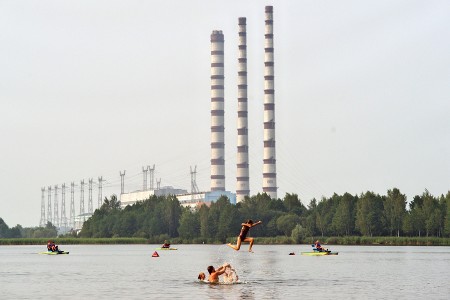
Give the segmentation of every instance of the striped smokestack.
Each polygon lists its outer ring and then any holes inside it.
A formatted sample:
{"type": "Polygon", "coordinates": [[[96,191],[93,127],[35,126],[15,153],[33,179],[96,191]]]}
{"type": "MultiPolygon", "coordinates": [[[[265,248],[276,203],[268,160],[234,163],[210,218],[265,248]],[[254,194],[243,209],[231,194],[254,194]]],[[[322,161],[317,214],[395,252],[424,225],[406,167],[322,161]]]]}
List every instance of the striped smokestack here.
{"type": "Polygon", "coordinates": [[[265,52],[264,85],[264,136],[263,171],[263,191],[272,198],[277,198],[276,162],[275,125],[275,104],[274,73],[274,58],[273,35],[273,6],[265,6],[265,52]]]}
{"type": "Polygon", "coordinates": [[[241,17],[238,24],[239,28],[238,60],[238,118],[237,129],[238,133],[237,148],[237,176],[236,197],[236,201],[239,202],[244,200],[245,196],[249,196],[250,192],[249,185],[249,163],[248,130],[247,79],[247,57],[246,34],[246,17],[241,17]]]}
{"type": "Polygon", "coordinates": [[[211,35],[211,191],[225,191],[225,155],[224,130],[224,36],[222,31],[214,30],[211,35]]]}

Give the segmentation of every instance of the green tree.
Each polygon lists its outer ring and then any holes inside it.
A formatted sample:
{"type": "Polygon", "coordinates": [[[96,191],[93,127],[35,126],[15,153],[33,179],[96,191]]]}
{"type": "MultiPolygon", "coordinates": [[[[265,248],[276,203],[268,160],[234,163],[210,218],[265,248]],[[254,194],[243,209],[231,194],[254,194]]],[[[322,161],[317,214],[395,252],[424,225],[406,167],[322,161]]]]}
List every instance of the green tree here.
{"type": "Polygon", "coordinates": [[[383,203],[384,207],[383,213],[386,226],[389,231],[390,235],[392,235],[395,230],[396,235],[400,237],[400,231],[402,227],[402,222],[404,218],[406,211],[406,195],[400,193],[399,189],[395,188],[391,190],[388,190],[387,195],[384,199],[383,203]]]}
{"type": "Polygon", "coordinates": [[[180,224],[178,230],[179,235],[181,238],[191,240],[200,236],[200,223],[199,214],[196,212],[191,211],[189,208],[184,208],[182,212],[180,220],[180,224]]]}
{"type": "Polygon", "coordinates": [[[282,231],[285,235],[286,236],[290,236],[293,230],[297,224],[300,224],[300,217],[295,214],[291,213],[280,216],[276,221],[278,230],[282,231]]]}
{"type": "Polygon", "coordinates": [[[212,232],[211,227],[208,222],[209,216],[209,207],[206,205],[201,205],[198,211],[200,224],[200,234],[203,239],[207,240],[207,239],[212,237],[212,232]]]}
{"type": "Polygon", "coordinates": [[[445,211],[444,230],[444,236],[449,237],[450,237],[450,191],[446,194],[445,199],[445,211]]]}
{"type": "Polygon", "coordinates": [[[383,202],[382,197],[372,192],[367,192],[364,194],[362,194],[357,203],[356,225],[358,229],[363,235],[368,236],[376,236],[382,234],[382,225],[381,221],[382,213],[383,202]]]}
{"type": "Polygon", "coordinates": [[[353,196],[347,193],[346,193],[341,197],[336,196],[332,198],[339,202],[335,213],[332,220],[332,226],[335,231],[338,235],[350,235],[353,231],[355,225],[354,209],[355,201],[353,196]]]}
{"type": "Polygon", "coordinates": [[[331,200],[332,199],[326,199],[324,196],[318,204],[316,210],[316,225],[322,237],[323,236],[331,231],[331,224],[333,216],[333,206],[331,200]]]}
{"type": "Polygon", "coordinates": [[[292,194],[286,193],[286,194],[283,200],[283,205],[288,213],[292,213],[297,215],[301,217],[304,212],[305,214],[306,209],[304,205],[301,202],[297,194],[292,194]]]}
{"type": "Polygon", "coordinates": [[[440,214],[438,206],[438,202],[436,198],[430,194],[426,189],[421,198],[423,199],[423,206],[422,208],[424,216],[425,222],[426,236],[433,235],[437,233],[439,226],[439,222],[440,214]]]}
{"type": "Polygon", "coordinates": [[[0,238],[9,238],[9,230],[10,230],[8,225],[6,224],[2,218],[0,218],[0,238]]]}
{"type": "Polygon", "coordinates": [[[297,224],[292,231],[291,236],[295,243],[299,244],[305,241],[308,235],[308,230],[300,225],[301,224],[297,224]]]}
{"type": "Polygon", "coordinates": [[[109,200],[105,197],[104,203],[102,205],[100,209],[103,209],[107,211],[116,210],[120,210],[121,206],[121,204],[120,200],[118,200],[116,195],[115,194],[111,196],[109,200]]]}
{"type": "Polygon", "coordinates": [[[306,218],[303,218],[303,225],[307,231],[310,236],[313,236],[318,234],[318,230],[316,225],[317,213],[316,211],[317,207],[317,202],[315,198],[313,198],[308,205],[307,214],[306,218]]]}
{"type": "Polygon", "coordinates": [[[171,237],[173,237],[178,236],[178,232],[177,230],[179,226],[179,221],[181,214],[181,208],[180,204],[178,200],[175,196],[169,196],[165,199],[164,203],[165,205],[164,214],[164,222],[167,227],[166,233],[171,237]]]}

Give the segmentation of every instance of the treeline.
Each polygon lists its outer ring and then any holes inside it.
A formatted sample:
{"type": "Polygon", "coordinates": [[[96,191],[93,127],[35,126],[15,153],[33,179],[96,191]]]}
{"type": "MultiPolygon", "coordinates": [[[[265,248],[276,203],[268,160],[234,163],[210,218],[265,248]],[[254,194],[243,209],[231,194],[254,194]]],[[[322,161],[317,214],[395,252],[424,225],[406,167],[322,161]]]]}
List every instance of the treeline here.
{"type": "Polygon", "coordinates": [[[52,238],[57,236],[57,228],[50,223],[47,223],[45,227],[24,228],[19,224],[11,228],[6,224],[2,218],[0,218],[0,238],[52,238]]]}
{"type": "Polygon", "coordinates": [[[212,242],[225,242],[235,240],[239,232],[242,222],[247,219],[262,220],[263,225],[252,228],[250,235],[260,237],[272,237],[283,236],[291,239],[295,242],[303,242],[307,237],[332,236],[365,236],[444,237],[450,237],[450,193],[436,197],[430,194],[427,190],[421,195],[415,196],[407,208],[406,196],[395,188],[383,195],[367,192],[360,195],[353,195],[346,193],[342,195],[334,194],[331,198],[313,199],[306,208],[296,194],[286,194],[283,199],[272,199],[265,194],[260,194],[250,197],[235,205],[231,204],[225,196],[208,206],[204,205],[195,210],[182,207],[175,196],[154,196],[120,210],[120,203],[114,195],[105,201],[101,208],[95,211],[93,217],[86,221],[80,233],[80,237],[140,237],[155,241],[176,237],[179,242],[191,243],[212,242]]]}
{"type": "MultiPolygon", "coordinates": [[[[69,233],[66,237],[99,238],[143,238],[152,243],[158,243],[166,239],[175,240],[179,243],[222,243],[235,241],[243,221],[248,219],[262,220],[264,224],[252,228],[250,235],[270,241],[274,239],[283,243],[298,243],[310,241],[312,237],[350,237],[359,241],[358,237],[450,237],[450,193],[436,197],[432,195],[426,190],[422,195],[418,195],[407,205],[406,196],[395,188],[383,195],[367,192],[357,195],[346,193],[342,195],[335,194],[329,198],[314,199],[305,207],[296,194],[286,194],[283,199],[272,199],[265,194],[260,194],[250,197],[235,205],[229,203],[228,198],[222,197],[208,207],[204,205],[195,210],[182,207],[175,196],[154,196],[122,209],[120,203],[115,195],[105,199],[101,208],[96,210],[93,216],[83,224],[83,228],[79,234],[69,233]]],[[[0,238],[53,238],[57,236],[57,229],[49,222],[45,227],[23,228],[19,225],[9,228],[0,217],[0,238]]]]}

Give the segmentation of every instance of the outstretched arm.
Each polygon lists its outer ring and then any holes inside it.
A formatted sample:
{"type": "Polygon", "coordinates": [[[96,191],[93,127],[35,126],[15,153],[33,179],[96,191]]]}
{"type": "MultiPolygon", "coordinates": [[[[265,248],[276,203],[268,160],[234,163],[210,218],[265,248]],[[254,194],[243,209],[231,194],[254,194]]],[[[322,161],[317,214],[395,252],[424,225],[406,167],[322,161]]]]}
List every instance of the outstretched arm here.
{"type": "Polygon", "coordinates": [[[257,222],[251,225],[251,227],[253,227],[262,223],[261,219],[260,221],[257,222]]]}
{"type": "Polygon", "coordinates": [[[229,264],[225,264],[221,266],[216,269],[216,273],[217,275],[221,275],[225,272],[225,268],[228,266],[230,266],[229,264]]]}

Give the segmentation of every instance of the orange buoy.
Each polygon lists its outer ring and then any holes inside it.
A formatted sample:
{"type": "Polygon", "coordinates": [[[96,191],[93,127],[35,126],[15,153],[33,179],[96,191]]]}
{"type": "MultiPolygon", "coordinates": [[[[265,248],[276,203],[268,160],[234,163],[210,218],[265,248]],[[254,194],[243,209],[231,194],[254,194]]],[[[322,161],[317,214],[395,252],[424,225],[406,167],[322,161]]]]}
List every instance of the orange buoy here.
{"type": "Polygon", "coordinates": [[[152,255],[152,257],[159,257],[159,255],[156,250],[152,255]]]}

